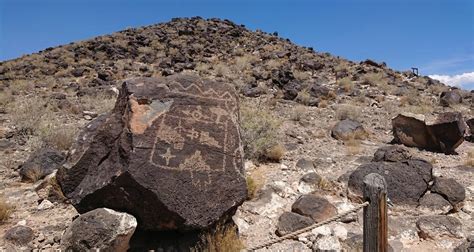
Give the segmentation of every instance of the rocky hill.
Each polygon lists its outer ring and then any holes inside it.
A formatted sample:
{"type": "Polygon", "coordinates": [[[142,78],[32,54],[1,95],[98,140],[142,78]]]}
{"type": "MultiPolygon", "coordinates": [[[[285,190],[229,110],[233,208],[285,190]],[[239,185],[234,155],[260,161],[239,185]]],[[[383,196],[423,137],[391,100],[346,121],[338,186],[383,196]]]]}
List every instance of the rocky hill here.
{"type": "MultiPolygon", "coordinates": [[[[77,211],[65,197],[56,180],[55,171],[74,155],[72,148],[79,131],[89,122],[112,110],[124,80],[137,77],[156,77],[162,80],[169,76],[193,75],[234,86],[240,97],[240,125],[245,154],[245,167],[249,197],[237,210],[233,218],[244,244],[250,246],[305,225],[321,220],[357,205],[360,180],[369,171],[385,171],[390,197],[395,205],[389,209],[389,242],[394,251],[448,251],[468,246],[472,238],[474,145],[470,142],[469,132],[474,116],[473,92],[452,88],[428,77],[390,69],[386,64],[372,61],[354,62],[309,48],[298,46],[274,34],[249,30],[228,20],[196,18],[176,18],[166,23],[131,29],[45,50],[0,64],[0,178],[3,182],[0,186],[0,248],[58,248],[77,211]],[[391,144],[394,137],[392,118],[406,112],[423,115],[426,119],[420,119],[429,139],[440,139],[433,142],[415,139],[413,144],[396,134],[398,142],[412,147],[391,144]],[[457,124],[451,149],[435,129],[444,119],[457,124]],[[307,213],[308,199],[319,204],[323,214],[307,213]],[[447,119],[446,112],[461,113],[454,119],[447,119]]],[[[355,250],[361,245],[361,216],[355,216],[312,231],[308,237],[288,241],[269,247],[269,251],[343,249],[355,250]]],[[[414,135],[424,135],[421,130],[414,135]]]]}

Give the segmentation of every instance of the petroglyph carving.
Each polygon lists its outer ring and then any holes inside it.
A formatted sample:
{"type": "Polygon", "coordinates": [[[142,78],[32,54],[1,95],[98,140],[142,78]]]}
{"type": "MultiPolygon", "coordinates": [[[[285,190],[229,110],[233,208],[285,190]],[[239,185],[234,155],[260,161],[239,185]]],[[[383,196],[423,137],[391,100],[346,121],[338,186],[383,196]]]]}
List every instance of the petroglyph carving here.
{"type": "Polygon", "coordinates": [[[225,110],[219,107],[212,107],[214,108],[210,108],[210,111],[214,114],[216,115],[216,119],[215,121],[216,123],[220,123],[221,117],[225,115],[228,115],[228,112],[225,110]]]}
{"type": "Polygon", "coordinates": [[[200,137],[200,142],[207,145],[219,148],[221,148],[218,141],[209,135],[209,132],[201,132],[200,137]]]}
{"type": "Polygon", "coordinates": [[[172,156],[170,148],[167,148],[167,149],[166,153],[165,153],[159,156],[161,156],[164,160],[165,158],[166,164],[166,165],[170,165],[169,164],[170,159],[175,158],[173,157],[177,157],[173,155],[172,156]]]}
{"type": "MultiPolygon", "coordinates": [[[[161,125],[158,132],[157,133],[156,137],[165,142],[169,144],[172,144],[174,149],[182,150],[184,145],[184,140],[185,140],[179,132],[164,123],[164,120],[162,120],[161,125]]],[[[156,142],[155,140],[155,144],[156,146],[156,142]]]]}

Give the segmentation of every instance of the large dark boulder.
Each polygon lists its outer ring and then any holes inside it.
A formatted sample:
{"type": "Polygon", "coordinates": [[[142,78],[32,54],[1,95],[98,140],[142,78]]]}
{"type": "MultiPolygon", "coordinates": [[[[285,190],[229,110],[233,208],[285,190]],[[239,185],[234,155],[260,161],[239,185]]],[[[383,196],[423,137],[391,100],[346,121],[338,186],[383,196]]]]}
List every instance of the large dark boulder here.
{"type": "Polygon", "coordinates": [[[456,149],[463,141],[466,128],[461,114],[456,112],[447,112],[439,115],[437,119],[426,123],[424,116],[411,114],[400,114],[396,117],[392,119],[392,123],[394,138],[393,142],[403,144],[410,147],[416,147],[427,150],[449,154],[454,154],[456,149]]]}
{"type": "Polygon", "coordinates": [[[287,234],[298,230],[309,226],[315,223],[310,217],[302,216],[302,215],[291,212],[285,212],[279,217],[278,221],[276,233],[277,235],[282,236],[287,234]]]}
{"type": "Polygon", "coordinates": [[[322,197],[312,194],[307,194],[300,197],[293,203],[292,208],[292,212],[305,216],[310,217],[316,222],[320,222],[325,220],[333,216],[337,213],[337,209],[329,201],[322,197]]]}
{"type": "Polygon", "coordinates": [[[86,213],[75,219],[65,232],[61,240],[61,248],[65,251],[91,251],[91,250],[116,252],[126,252],[129,247],[129,242],[137,226],[137,221],[134,217],[126,213],[117,212],[110,209],[103,208],[99,208],[86,213]]]}
{"type": "Polygon", "coordinates": [[[451,105],[458,104],[462,102],[462,97],[460,92],[456,89],[448,91],[446,91],[442,92],[440,95],[440,104],[445,107],[447,107],[451,105]]]}
{"type": "Polygon", "coordinates": [[[140,228],[144,230],[186,230],[207,228],[236,209],[247,197],[246,181],[244,177],[241,140],[238,125],[238,102],[234,89],[229,85],[208,80],[192,75],[174,75],[161,78],[140,78],[124,81],[114,109],[109,115],[100,117],[91,123],[80,136],[65,164],[58,172],[57,179],[65,195],[80,213],[103,207],[130,213],[136,217],[140,228]]]}
{"type": "Polygon", "coordinates": [[[20,225],[12,227],[5,232],[4,239],[14,244],[19,245],[25,245],[32,241],[34,237],[34,231],[29,227],[21,225],[20,225]]]}
{"type": "Polygon", "coordinates": [[[56,150],[49,148],[43,148],[32,154],[31,154],[27,161],[20,166],[19,173],[23,181],[29,181],[34,182],[52,173],[60,167],[63,163],[65,158],[63,154],[56,150]]]}
{"type": "Polygon", "coordinates": [[[374,162],[366,164],[360,166],[350,175],[348,183],[349,188],[352,193],[358,196],[362,196],[363,188],[363,180],[365,176],[371,173],[376,173],[383,176],[387,183],[388,197],[396,204],[417,205],[419,200],[428,189],[428,185],[432,178],[432,165],[424,160],[413,159],[395,162],[374,162]]]}
{"type": "Polygon", "coordinates": [[[331,136],[336,139],[341,140],[357,139],[362,138],[366,135],[366,132],[362,124],[354,120],[350,119],[345,119],[343,120],[338,122],[333,128],[331,132],[331,136]]]}
{"type": "Polygon", "coordinates": [[[454,179],[452,178],[437,177],[434,179],[434,183],[431,189],[432,192],[435,192],[445,197],[451,204],[455,205],[463,201],[464,200],[466,195],[465,188],[454,179]]]}

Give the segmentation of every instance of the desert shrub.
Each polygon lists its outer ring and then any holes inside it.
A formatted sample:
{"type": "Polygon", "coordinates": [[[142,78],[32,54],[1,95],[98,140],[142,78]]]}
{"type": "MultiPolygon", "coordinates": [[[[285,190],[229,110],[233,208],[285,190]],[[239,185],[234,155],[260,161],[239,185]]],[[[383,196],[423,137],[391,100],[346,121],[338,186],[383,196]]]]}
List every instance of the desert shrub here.
{"type": "Polygon", "coordinates": [[[215,65],[214,68],[216,75],[216,76],[220,77],[229,76],[230,72],[231,72],[229,66],[223,63],[219,63],[215,65]]]}
{"type": "Polygon", "coordinates": [[[311,100],[311,96],[307,90],[301,90],[298,94],[296,98],[296,100],[302,104],[307,105],[309,105],[311,100]]]}
{"type": "Polygon", "coordinates": [[[303,82],[307,80],[311,77],[311,73],[303,71],[295,70],[292,71],[294,77],[298,80],[298,81],[303,82]]]}
{"type": "Polygon", "coordinates": [[[295,106],[292,111],[290,117],[291,120],[295,121],[299,121],[304,117],[305,111],[305,107],[300,105],[296,106],[295,106]]]}
{"type": "Polygon", "coordinates": [[[338,85],[346,92],[350,92],[354,89],[354,85],[350,77],[345,77],[339,80],[338,81],[338,85]]]}
{"type": "Polygon", "coordinates": [[[330,181],[325,178],[322,177],[319,181],[317,185],[317,189],[318,188],[325,191],[329,191],[333,189],[334,189],[334,184],[330,181]]]}
{"type": "Polygon", "coordinates": [[[81,103],[83,110],[93,111],[99,114],[105,113],[111,111],[113,108],[115,104],[116,100],[116,98],[105,94],[97,94],[99,95],[91,96],[82,96],[79,101],[81,103]]]}
{"type": "Polygon", "coordinates": [[[9,204],[2,198],[0,196],[0,223],[2,223],[7,220],[10,216],[13,209],[13,207],[9,204]]]}
{"type": "Polygon", "coordinates": [[[53,120],[48,121],[43,121],[38,131],[40,138],[45,145],[53,147],[58,150],[68,150],[72,145],[78,132],[78,128],[73,125],[65,125],[61,122],[53,120]]]}
{"type": "Polygon", "coordinates": [[[329,104],[327,100],[322,100],[318,103],[318,107],[320,108],[324,108],[328,107],[328,103],[329,104]]]}
{"type": "Polygon", "coordinates": [[[355,120],[359,120],[359,119],[361,115],[361,111],[360,107],[348,104],[340,104],[336,109],[336,118],[339,120],[350,119],[355,120]]]}
{"type": "Polygon", "coordinates": [[[34,88],[34,86],[32,82],[27,80],[15,80],[11,83],[10,84],[10,88],[11,92],[15,94],[19,94],[22,93],[27,94],[33,90],[34,88]]]}
{"type": "Polygon", "coordinates": [[[200,251],[207,252],[238,252],[245,248],[243,242],[239,239],[236,227],[230,225],[218,224],[217,227],[201,237],[201,241],[199,245],[195,247],[192,251],[196,252],[200,251]]]}
{"type": "Polygon", "coordinates": [[[5,107],[14,100],[14,98],[10,91],[2,91],[0,94],[0,108],[3,107],[5,107]]]}
{"type": "Polygon", "coordinates": [[[467,157],[465,161],[465,165],[467,166],[474,167],[474,150],[470,150],[467,155],[467,157]]]}
{"type": "Polygon", "coordinates": [[[250,55],[247,54],[236,58],[235,61],[235,65],[234,65],[236,72],[238,72],[246,70],[251,68],[254,63],[258,60],[256,56],[250,55]]]}
{"type": "Polygon", "coordinates": [[[12,121],[20,134],[28,135],[36,133],[41,121],[43,117],[50,117],[52,112],[50,107],[47,105],[47,101],[37,97],[26,97],[28,98],[17,99],[12,105],[8,107],[8,111],[12,121]]]}
{"type": "Polygon", "coordinates": [[[362,136],[358,136],[354,135],[355,136],[352,136],[347,140],[344,141],[345,147],[346,145],[346,150],[349,155],[355,155],[361,152],[362,148],[360,139],[363,139],[362,136]]]}
{"type": "Polygon", "coordinates": [[[387,81],[384,74],[380,72],[381,73],[368,73],[364,75],[362,79],[363,81],[363,83],[373,86],[382,86],[387,85],[387,81]]]}
{"type": "Polygon", "coordinates": [[[251,159],[255,159],[259,160],[264,159],[267,151],[278,143],[277,141],[278,131],[281,123],[268,109],[262,106],[257,106],[243,103],[241,109],[241,120],[240,124],[242,132],[242,138],[244,146],[244,150],[247,157],[251,159]]]}
{"type": "Polygon", "coordinates": [[[265,152],[265,158],[268,160],[278,162],[282,159],[286,151],[283,145],[279,143],[278,143],[268,148],[265,152]]]}

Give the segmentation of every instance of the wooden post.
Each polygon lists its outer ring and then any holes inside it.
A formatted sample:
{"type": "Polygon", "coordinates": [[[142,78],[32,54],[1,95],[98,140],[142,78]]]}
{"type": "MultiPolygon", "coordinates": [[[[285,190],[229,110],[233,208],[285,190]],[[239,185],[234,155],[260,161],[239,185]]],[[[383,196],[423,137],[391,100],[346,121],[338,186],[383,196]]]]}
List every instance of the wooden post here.
{"type": "Polygon", "coordinates": [[[368,201],[369,205],[364,208],[363,213],[364,217],[363,222],[363,240],[364,252],[383,252],[388,251],[388,237],[387,233],[388,229],[387,206],[387,186],[384,177],[375,173],[370,173],[364,179],[364,201],[368,201]]]}

